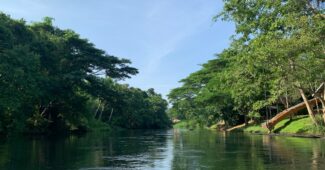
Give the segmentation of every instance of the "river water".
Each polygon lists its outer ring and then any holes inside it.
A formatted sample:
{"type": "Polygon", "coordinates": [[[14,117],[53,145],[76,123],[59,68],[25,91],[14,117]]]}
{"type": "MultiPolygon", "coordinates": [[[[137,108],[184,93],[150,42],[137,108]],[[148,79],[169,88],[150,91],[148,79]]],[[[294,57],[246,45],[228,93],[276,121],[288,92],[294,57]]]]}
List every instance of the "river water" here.
{"type": "Polygon", "coordinates": [[[312,139],[288,137],[272,136],[252,135],[240,133],[231,133],[229,134],[206,130],[196,130],[192,131],[177,129],[170,130],[132,131],[125,131],[113,133],[91,133],[81,136],[55,137],[30,137],[22,136],[10,137],[5,140],[0,140],[0,170],[97,170],[120,169],[184,169],[189,170],[212,169],[246,170],[257,169],[270,169],[274,170],[287,169],[300,169],[304,170],[311,169],[325,169],[325,139],[312,139]]]}

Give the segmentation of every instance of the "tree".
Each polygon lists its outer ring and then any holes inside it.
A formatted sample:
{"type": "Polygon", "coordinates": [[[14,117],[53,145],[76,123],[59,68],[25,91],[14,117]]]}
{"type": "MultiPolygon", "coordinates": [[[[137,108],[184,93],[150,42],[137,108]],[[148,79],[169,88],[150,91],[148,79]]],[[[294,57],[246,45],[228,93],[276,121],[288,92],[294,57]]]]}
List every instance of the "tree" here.
{"type": "MultiPolygon", "coordinates": [[[[324,72],[322,68],[324,68],[324,23],[323,12],[324,10],[322,1],[293,1],[295,0],[266,2],[264,1],[238,1],[226,0],[224,10],[221,14],[224,19],[233,20],[236,24],[236,29],[239,36],[239,41],[244,46],[248,46],[250,54],[245,56],[255,62],[249,63],[246,67],[253,66],[257,63],[261,63],[263,68],[269,68],[273,76],[271,86],[278,90],[283,88],[278,86],[279,82],[285,82],[289,87],[298,89],[307,106],[309,114],[314,121],[313,114],[305,96],[305,89],[309,94],[312,93],[310,84],[317,84],[323,81],[324,72]],[[318,4],[317,7],[311,7],[311,4],[318,4]]],[[[270,96],[271,101],[280,97],[278,96],[270,96]]]]}
{"type": "Polygon", "coordinates": [[[7,131],[11,127],[16,130],[43,133],[56,131],[81,130],[89,127],[89,121],[93,120],[94,111],[92,110],[99,101],[101,110],[96,119],[110,122],[114,109],[128,115],[132,119],[130,128],[139,127],[144,127],[147,118],[152,118],[152,114],[157,114],[159,118],[153,119],[147,127],[151,127],[158,123],[157,127],[162,127],[169,122],[158,122],[163,119],[160,114],[165,115],[166,102],[152,90],[147,93],[139,89],[117,84],[117,80],[128,78],[138,73],[137,69],[130,66],[131,62],[108,54],[91,43],[86,39],[81,38],[78,34],[71,30],[63,30],[52,25],[53,19],[46,17],[44,21],[31,24],[27,24],[22,20],[14,20],[4,14],[0,14],[0,91],[0,119],[1,130],[7,131]],[[143,117],[149,111],[150,117],[143,117]],[[106,112],[111,112],[107,118],[106,112]]]}
{"type": "MultiPolygon", "coordinates": [[[[215,19],[221,19],[234,22],[236,26],[236,34],[233,36],[231,46],[219,54],[216,59],[210,61],[206,64],[197,72],[193,73],[183,81],[182,87],[172,90],[169,96],[170,100],[173,105],[172,110],[181,115],[188,113],[196,118],[201,117],[206,119],[210,116],[201,108],[217,108],[217,115],[230,115],[225,113],[223,109],[234,115],[240,114],[257,120],[263,117],[267,118],[270,111],[270,107],[274,105],[288,108],[289,104],[293,104],[297,102],[302,98],[307,106],[310,117],[316,123],[312,109],[307,100],[309,96],[313,93],[318,84],[324,82],[325,55],[324,48],[324,32],[325,28],[324,15],[324,1],[320,0],[305,0],[301,1],[291,0],[281,0],[269,1],[259,0],[253,1],[231,0],[224,0],[225,4],[223,10],[215,19]]],[[[207,113],[213,113],[211,110],[207,113]]]]}

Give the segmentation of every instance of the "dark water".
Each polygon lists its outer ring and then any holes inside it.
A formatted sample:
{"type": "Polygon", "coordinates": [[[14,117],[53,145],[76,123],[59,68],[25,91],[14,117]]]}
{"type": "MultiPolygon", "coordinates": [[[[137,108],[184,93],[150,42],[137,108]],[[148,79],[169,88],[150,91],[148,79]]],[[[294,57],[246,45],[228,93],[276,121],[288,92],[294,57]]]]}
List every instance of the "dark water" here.
{"type": "Polygon", "coordinates": [[[256,169],[273,169],[277,170],[284,169],[300,169],[304,170],[309,169],[325,169],[325,139],[309,139],[286,137],[276,137],[230,133],[232,134],[227,134],[204,130],[187,131],[185,130],[174,129],[165,131],[128,131],[111,134],[107,133],[90,133],[84,136],[78,136],[60,137],[53,138],[47,137],[11,137],[0,142],[0,170],[8,170],[75,170],[138,169],[184,169],[188,170],[213,169],[228,169],[232,170],[239,169],[247,170],[256,169]]]}

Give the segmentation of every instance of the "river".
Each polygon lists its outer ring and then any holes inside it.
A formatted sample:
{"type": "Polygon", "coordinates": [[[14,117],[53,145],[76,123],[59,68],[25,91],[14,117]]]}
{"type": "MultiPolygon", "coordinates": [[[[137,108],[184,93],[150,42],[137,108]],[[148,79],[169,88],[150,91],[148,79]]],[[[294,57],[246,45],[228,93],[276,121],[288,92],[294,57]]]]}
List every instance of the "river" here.
{"type": "Polygon", "coordinates": [[[0,170],[98,170],[121,169],[184,169],[189,170],[212,169],[246,170],[257,169],[273,169],[277,170],[284,169],[300,169],[304,170],[311,169],[325,169],[325,139],[312,139],[288,137],[254,135],[239,133],[231,133],[229,134],[206,130],[195,130],[191,131],[178,129],[172,129],[170,130],[146,130],[122,131],[114,133],[89,133],[81,136],[51,137],[40,137],[12,136],[7,139],[0,140],[0,170]]]}

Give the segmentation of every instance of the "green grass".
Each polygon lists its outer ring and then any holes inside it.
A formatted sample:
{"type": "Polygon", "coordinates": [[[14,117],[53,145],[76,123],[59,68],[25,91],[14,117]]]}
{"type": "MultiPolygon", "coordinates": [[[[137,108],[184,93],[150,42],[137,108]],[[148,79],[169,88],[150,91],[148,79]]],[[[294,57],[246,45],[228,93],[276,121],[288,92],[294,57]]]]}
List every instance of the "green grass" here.
{"type": "Polygon", "coordinates": [[[198,123],[197,125],[196,121],[190,120],[181,120],[181,121],[173,125],[173,128],[179,128],[184,129],[182,128],[190,129],[194,129],[198,127],[198,123]]]}
{"type": "Polygon", "coordinates": [[[308,116],[296,116],[298,117],[294,117],[291,121],[289,118],[281,121],[275,126],[274,131],[274,132],[278,133],[293,134],[291,133],[298,134],[306,134],[304,133],[310,134],[313,132],[309,130],[313,128],[312,122],[308,116]]]}
{"type": "Polygon", "coordinates": [[[210,129],[218,129],[218,124],[213,124],[213,125],[208,128],[210,129]]]}
{"type": "Polygon", "coordinates": [[[173,128],[186,128],[188,122],[184,120],[181,121],[173,125],[173,128]]]}
{"type": "MultiPolygon", "coordinates": [[[[292,135],[290,134],[307,135],[325,135],[325,126],[321,123],[321,125],[317,127],[318,126],[313,125],[311,120],[310,120],[309,116],[305,115],[301,116],[296,116],[291,120],[288,118],[281,121],[277,124],[273,130],[274,133],[292,135]]],[[[257,133],[268,133],[268,129],[262,128],[260,124],[256,125],[251,125],[242,129],[244,132],[257,133]]],[[[318,116],[317,119],[321,119],[318,116]]],[[[319,122],[322,122],[322,120],[319,120],[319,122]]]]}
{"type": "Polygon", "coordinates": [[[89,121],[89,125],[87,125],[91,128],[88,130],[93,131],[111,131],[112,129],[112,127],[106,123],[103,122],[98,120],[92,119],[94,120],[89,121]]]}
{"type": "Polygon", "coordinates": [[[251,125],[243,129],[244,132],[257,133],[267,133],[268,131],[268,129],[262,128],[261,125],[251,125]]]}

